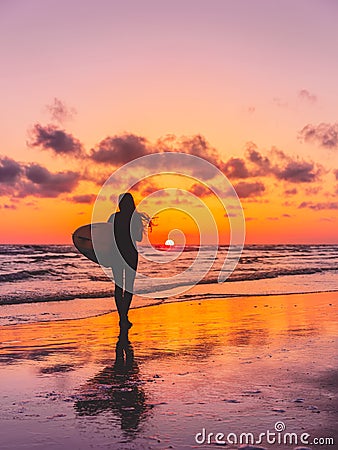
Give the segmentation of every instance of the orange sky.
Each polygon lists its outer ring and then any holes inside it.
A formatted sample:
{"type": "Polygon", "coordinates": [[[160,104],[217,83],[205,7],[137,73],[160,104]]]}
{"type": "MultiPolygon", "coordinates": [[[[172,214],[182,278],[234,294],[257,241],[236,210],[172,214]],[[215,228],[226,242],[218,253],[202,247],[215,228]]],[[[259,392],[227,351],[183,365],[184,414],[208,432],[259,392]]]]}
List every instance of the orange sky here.
{"type": "MultiPolygon", "coordinates": [[[[334,57],[338,31],[335,24],[338,8],[333,2],[270,2],[220,1],[154,2],[102,2],[99,8],[94,2],[62,1],[51,4],[38,0],[33,4],[8,2],[0,7],[0,32],[7,47],[1,49],[2,72],[0,117],[1,121],[0,179],[1,243],[70,243],[72,231],[91,220],[93,204],[105,179],[128,160],[157,151],[181,151],[202,156],[218,166],[233,184],[241,200],[246,222],[248,243],[337,243],[338,135],[336,80],[338,76],[338,63],[334,57]]],[[[167,238],[171,226],[184,230],[188,244],[199,242],[196,225],[182,213],[176,215],[162,212],[150,239],[158,244],[167,238]]],[[[221,242],[228,242],[228,225],[221,206],[191,183],[185,189],[195,191],[209,206],[219,227],[221,242]]],[[[173,197],[163,198],[158,207],[190,209],[173,197]]],[[[142,201],[157,185],[137,190],[137,202],[142,201]]],[[[196,208],[194,213],[201,230],[207,223],[196,208]]]]}

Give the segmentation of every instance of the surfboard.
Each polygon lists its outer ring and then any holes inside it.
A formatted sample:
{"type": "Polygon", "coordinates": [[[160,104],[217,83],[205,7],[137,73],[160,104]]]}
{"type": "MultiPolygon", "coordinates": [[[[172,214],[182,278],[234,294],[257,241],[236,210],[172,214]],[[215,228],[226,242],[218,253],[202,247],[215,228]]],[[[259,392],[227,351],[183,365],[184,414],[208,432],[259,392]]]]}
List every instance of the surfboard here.
{"type": "Polygon", "coordinates": [[[72,235],[72,239],[75,246],[79,251],[84,256],[95,263],[105,267],[111,267],[113,255],[113,240],[112,223],[106,222],[99,222],[97,223],[87,224],[76,229],[72,235]]]}

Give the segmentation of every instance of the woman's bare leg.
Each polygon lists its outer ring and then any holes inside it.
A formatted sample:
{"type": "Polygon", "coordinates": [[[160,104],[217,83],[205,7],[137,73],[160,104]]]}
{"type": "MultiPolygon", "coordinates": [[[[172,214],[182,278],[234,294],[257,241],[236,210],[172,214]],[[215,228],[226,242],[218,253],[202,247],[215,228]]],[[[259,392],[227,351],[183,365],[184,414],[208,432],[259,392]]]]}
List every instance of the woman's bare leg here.
{"type": "Polygon", "coordinates": [[[115,301],[118,312],[121,321],[122,320],[123,320],[124,313],[123,302],[123,266],[119,264],[115,264],[112,268],[113,276],[114,276],[115,288],[115,294],[114,292],[115,301]]]}
{"type": "Polygon", "coordinates": [[[135,270],[131,267],[127,265],[126,264],[125,271],[125,289],[123,298],[124,308],[126,316],[127,321],[131,324],[128,319],[128,314],[130,307],[133,295],[135,277],[136,275],[136,270],[135,270]]]}

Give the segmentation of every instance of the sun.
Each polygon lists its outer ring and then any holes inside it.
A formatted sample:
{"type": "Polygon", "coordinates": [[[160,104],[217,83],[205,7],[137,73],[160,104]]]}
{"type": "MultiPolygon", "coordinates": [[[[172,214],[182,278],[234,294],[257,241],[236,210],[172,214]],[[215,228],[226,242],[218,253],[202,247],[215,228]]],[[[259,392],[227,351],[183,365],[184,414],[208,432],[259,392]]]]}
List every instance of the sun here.
{"type": "Polygon", "coordinates": [[[165,246],[170,246],[168,247],[174,246],[174,241],[170,239],[168,239],[167,241],[166,239],[165,246]]]}

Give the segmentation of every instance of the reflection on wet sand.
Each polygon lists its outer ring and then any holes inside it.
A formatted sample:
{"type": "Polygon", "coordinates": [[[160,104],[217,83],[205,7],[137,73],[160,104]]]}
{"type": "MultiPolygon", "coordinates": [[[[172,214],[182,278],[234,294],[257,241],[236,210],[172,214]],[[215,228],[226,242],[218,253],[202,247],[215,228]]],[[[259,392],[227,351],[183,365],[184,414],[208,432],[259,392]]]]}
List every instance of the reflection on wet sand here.
{"type": "Polygon", "coordinates": [[[145,419],[150,408],[146,403],[146,397],[139,374],[138,364],[135,360],[133,347],[128,336],[128,330],[121,329],[116,345],[116,357],[114,363],[106,367],[84,385],[81,389],[74,406],[76,411],[79,416],[93,416],[105,412],[110,411],[119,418],[122,430],[134,433],[138,431],[141,422],[145,419]]]}

